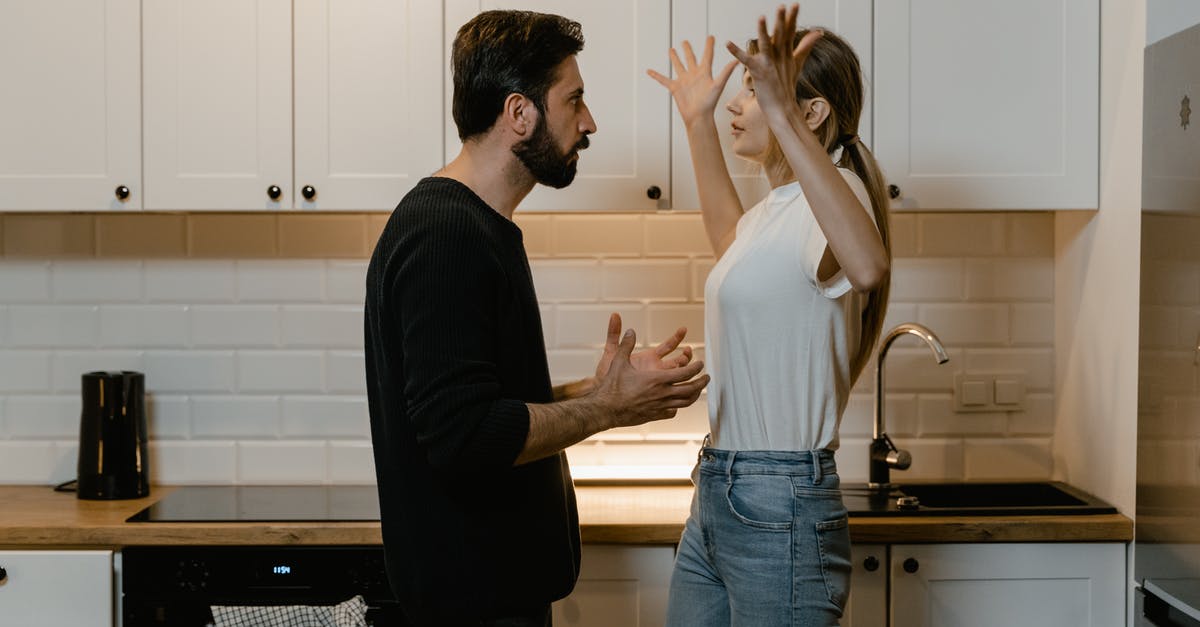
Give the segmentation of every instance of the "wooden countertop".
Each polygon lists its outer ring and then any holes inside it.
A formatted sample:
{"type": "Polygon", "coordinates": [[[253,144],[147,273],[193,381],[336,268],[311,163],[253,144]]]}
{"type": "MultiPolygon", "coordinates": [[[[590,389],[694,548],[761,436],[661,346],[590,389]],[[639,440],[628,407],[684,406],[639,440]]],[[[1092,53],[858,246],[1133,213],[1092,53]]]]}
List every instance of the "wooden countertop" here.
{"type": "MultiPolygon", "coordinates": [[[[139,545],[373,545],[382,543],[378,522],[302,523],[126,523],[127,518],[173,491],[173,487],[155,486],[150,497],[134,500],[108,501],[77,500],[73,493],[59,493],[42,486],[0,486],[0,548],[66,547],[109,548],[139,545]]],[[[1133,522],[1122,514],[1081,516],[988,517],[852,517],[849,522],[852,541],[860,543],[1029,542],[1127,542],[1133,539],[1133,522]]],[[[692,487],[586,487],[577,487],[583,542],[591,543],[646,544],[674,544],[680,536],[692,493],[692,487]]]]}

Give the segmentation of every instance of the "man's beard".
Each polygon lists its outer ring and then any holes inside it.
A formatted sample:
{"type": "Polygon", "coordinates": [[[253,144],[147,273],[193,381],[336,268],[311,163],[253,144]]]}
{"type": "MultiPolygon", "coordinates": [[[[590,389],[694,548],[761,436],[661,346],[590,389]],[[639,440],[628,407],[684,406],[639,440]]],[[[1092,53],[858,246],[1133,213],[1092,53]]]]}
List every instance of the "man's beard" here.
{"type": "Polygon", "coordinates": [[[530,172],[538,183],[558,189],[568,186],[574,180],[577,170],[577,151],[588,148],[590,142],[586,135],[565,155],[559,152],[555,139],[549,130],[543,114],[539,119],[532,137],[514,145],[511,150],[521,161],[530,172]]]}

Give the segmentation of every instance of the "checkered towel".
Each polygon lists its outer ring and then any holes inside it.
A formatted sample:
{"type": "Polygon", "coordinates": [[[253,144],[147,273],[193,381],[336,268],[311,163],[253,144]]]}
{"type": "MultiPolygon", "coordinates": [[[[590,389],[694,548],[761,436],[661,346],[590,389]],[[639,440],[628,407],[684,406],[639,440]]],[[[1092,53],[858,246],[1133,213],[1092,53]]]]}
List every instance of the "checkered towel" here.
{"type": "Polygon", "coordinates": [[[367,627],[366,619],[367,605],[361,596],[356,596],[351,599],[334,606],[211,606],[213,616],[215,627],[367,627]]]}

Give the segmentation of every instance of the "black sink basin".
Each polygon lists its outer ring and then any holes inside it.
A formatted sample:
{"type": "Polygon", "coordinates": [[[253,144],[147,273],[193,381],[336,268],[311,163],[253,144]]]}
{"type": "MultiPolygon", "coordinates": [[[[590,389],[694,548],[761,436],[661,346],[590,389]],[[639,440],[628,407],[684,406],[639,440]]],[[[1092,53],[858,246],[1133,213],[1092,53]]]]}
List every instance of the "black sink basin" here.
{"type": "Polygon", "coordinates": [[[897,485],[886,491],[870,489],[864,484],[843,484],[844,500],[851,516],[887,516],[1032,515],[1075,515],[1116,513],[1116,508],[1091,495],[1061,482],[951,482],[947,483],[909,483],[897,485]]]}

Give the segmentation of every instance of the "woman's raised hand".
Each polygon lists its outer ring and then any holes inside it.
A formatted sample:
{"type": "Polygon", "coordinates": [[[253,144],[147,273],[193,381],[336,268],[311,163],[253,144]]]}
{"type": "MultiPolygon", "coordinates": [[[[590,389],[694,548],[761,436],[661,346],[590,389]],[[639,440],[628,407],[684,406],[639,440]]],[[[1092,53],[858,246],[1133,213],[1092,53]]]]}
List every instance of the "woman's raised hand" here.
{"type": "Polygon", "coordinates": [[[773,108],[786,106],[795,100],[795,86],[804,62],[823,33],[818,30],[809,31],[794,48],[792,44],[797,31],[799,4],[793,4],[789,7],[780,6],[777,10],[773,32],[768,33],[766,16],[760,16],[758,22],[758,51],[752,54],[742,49],[732,42],[727,42],[727,49],[747,68],[754,85],[756,99],[765,112],[773,108]]]}
{"type": "Polygon", "coordinates": [[[690,125],[699,120],[712,118],[718,100],[738,61],[730,61],[714,79],[712,72],[714,38],[708,35],[702,57],[698,63],[689,41],[684,41],[682,45],[686,64],[680,60],[679,56],[673,47],[670,51],[670,58],[675,76],[673,80],[653,70],[647,70],[647,74],[669,90],[686,125],[690,125]]]}

